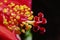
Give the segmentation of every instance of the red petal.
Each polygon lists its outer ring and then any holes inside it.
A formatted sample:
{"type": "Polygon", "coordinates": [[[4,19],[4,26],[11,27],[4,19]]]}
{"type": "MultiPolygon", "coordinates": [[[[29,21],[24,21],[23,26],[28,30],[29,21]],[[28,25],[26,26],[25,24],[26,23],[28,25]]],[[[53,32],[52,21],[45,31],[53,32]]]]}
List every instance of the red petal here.
{"type": "Polygon", "coordinates": [[[3,22],[3,19],[1,11],[0,13],[0,24],[4,23],[3,22]]]}
{"type": "MultiPolygon", "coordinates": [[[[8,2],[6,4],[13,2],[16,4],[21,5],[26,5],[31,8],[31,0],[26,1],[28,0],[8,0],[8,2]]],[[[2,1],[5,5],[4,0],[0,0],[1,3],[2,1]]]]}
{"type": "Polygon", "coordinates": [[[17,40],[17,39],[14,33],[11,32],[3,26],[0,25],[0,38],[3,40],[17,40]]]}

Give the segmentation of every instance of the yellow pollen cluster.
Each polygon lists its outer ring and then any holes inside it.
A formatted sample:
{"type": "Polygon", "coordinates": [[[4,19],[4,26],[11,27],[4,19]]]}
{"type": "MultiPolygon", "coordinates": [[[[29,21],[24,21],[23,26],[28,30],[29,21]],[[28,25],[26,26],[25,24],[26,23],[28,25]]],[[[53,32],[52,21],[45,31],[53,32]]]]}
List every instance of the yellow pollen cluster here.
{"type": "Polygon", "coordinates": [[[3,20],[3,24],[8,25],[7,19],[5,17],[3,20]]]}
{"type": "Polygon", "coordinates": [[[4,8],[3,11],[3,13],[7,13],[8,12],[8,8],[4,8]]]}
{"type": "Polygon", "coordinates": [[[11,8],[16,5],[12,2],[7,6],[11,8]]]}
{"type": "MultiPolygon", "coordinates": [[[[29,25],[30,23],[26,22],[26,21],[22,21],[22,23],[18,24],[19,23],[18,20],[20,20],[21,17],[20,17],[20,15],[26,16],[28,21],[29,20],[29,21],[33,19],[34,16],[32,15],[33,13],[29,7],[25,5],[17,5],[14,3],[12,2],[6,6],[8,6],[8,8],[3,8],[3,10],[2,11],[3,13],[7,13],[7,15],[9,15],[9,17],[8,18],[3,17],[3,23],[5,25],[8,27],[8,29],[12,31],[12,30],[15,30],[16,33],[20,33],[20,30],[21,30],[22,32],[25,33],[26,30],[28,30],[32,28],[32,25],[29,25]],[[25,29],[23,29],[24,26],[25,26],[25,29]],[[22,29],[19,29],[22,28],[22,29]],[[9,18],[9,20],[8,19],[9,18]],[[20,25],[18,26],[18,25],[20,25]],[[8,20],[8,21],[7,20],[8,20]],[[20,27],[19,26],[20,26],[20,27]]],[[[6,2],[7,0],[4,0],[6,2]]],[[[0,5],[3,3],[0,3],[0,5]]],[[[24,18],[21,18],[24,19],[24,18]]]]}
{"type": "Polygon", "coordinates": [[[4,0],[4,1],[6,4],[8,0],[4,0]]]}
{"type": "Polygon", "coordinates": [[[12,11],[14,10],[10,10],[10,13],[14,12],[12,11]]]}
{"type": "Polygon", "coordinates": [[[16,19],[20,19],[20,16],[16,16],[16,19]]]}
{"type": "Polygon", "coordinates": [[[0,1],[0,6],[3,5],[2,1],[1,3],[0,1]]]}

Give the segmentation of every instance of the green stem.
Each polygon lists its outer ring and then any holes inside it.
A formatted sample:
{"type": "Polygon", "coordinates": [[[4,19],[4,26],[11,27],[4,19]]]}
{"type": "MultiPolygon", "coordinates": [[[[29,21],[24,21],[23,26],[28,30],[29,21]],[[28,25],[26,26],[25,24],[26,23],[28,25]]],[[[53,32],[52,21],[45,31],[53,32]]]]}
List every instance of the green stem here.
{"type": "Polygon", "coordinates": [[[32,40],[32,35],[31,30],[27,30],[29,31],[26,31],[25,35],[25,39],[23,40],[32,40]]]}

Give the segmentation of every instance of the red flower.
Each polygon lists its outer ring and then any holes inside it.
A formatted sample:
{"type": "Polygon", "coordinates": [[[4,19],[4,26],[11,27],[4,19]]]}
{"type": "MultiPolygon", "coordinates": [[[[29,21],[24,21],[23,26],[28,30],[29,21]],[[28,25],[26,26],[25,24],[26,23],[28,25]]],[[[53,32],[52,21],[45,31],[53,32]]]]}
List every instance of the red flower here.
{"type": "Polygon", "coordinates": [[[0,12],[0,24],[4,23],[3,22],[3,19],[2,12],[0,12]]]}
{"type": "Polygon", "coordinates": [[[31,8],[31,0],[26,1],[28,0],[7,0],[7,2],[5,1],[4,3],[4,0],[0,0],[0,2],[2,2],[7,5],[9,3],[14,2],[15,4],[22,5],[26,5],[31,8]]]}
{"type": "Polygon", "coordinates": [[[6,27],[0,25],[0,40],[17,40],[17,36],[16,38],[15,33],[10,32],[6,27]]]}
{"type": "MultiPolygon", "coordinates": [[[[14,33],[10,31],[9,29],[7,29],[9,25],[10,26],[10,24],[13,25],[15,22],[17,22],[17,20],[18,20],[18,23],[22,22],[27,20],[27,17],[23,15],[19,15],[19,14],[17,14],[17,11],[19,11],[20,14],[20,11],[22,12],[21,10],[23,9],[24,10],[23,8],[27,6],[28,8],[27,9],[31,8],[31,0],[28,0],[28,1],[27,0],[0,0],[0,40],[19,40],[17,39],[15,32],[13,29],[14,33]],[[23,7],[22,6],[20,7],[20,5],[27,5],[23,7]],[[5,26],[1,26],[1,24],[5,25],[5,26]],[[18,8],[16,9],[16,6],[18,6],[18,8]],[[17,10],[17,9],[22,9],[19,11],[19,10],[17,10]],[[3,21],[3,19],[5,20],[3,21]],[[16,19],[15,21],[14,19],[16,19]],[[19,21],[18,19],[20,19],[19,21]],[[12,14],[15,13],[15,14],[12,14]],[[7,25],[4,24],[7,24],[7,25]],[[12,17],[12,16],[14,16],[12,17]],[[17,17],[15,18],[15,17],[17,17]],[[5,26],[7,26],[5,27],[5,26]],[[20,7],[20,8],[19,7],[20,7]],[[16,11],[17,10],[17,11],[16,11]],[[18,15],[18,16],[17,15],[18,15]],[[12,23],[13,22],[13,23],[12,23]]],[[[11,27],[12,27],[12,26],[11,27]]]]}

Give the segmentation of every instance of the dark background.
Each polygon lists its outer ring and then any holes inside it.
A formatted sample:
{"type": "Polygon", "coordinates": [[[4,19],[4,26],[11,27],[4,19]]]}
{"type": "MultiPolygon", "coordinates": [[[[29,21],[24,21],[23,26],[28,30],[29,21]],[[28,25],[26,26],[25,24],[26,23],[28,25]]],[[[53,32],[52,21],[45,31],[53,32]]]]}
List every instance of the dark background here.
{"type": "Polygon", "coordinates": [[[45,30],[47,30],[45,34],[43,35],[38,32],[36,32],[36,33],[32,31],[33,37],[33,39],[31,40],[60,40],[60,1],[58,0],[48,0],[50,1],[46,0],[32,0],[32,11],[34,11],[34,15],[38,15],[39,12],[43,12],[45,17],[47,20],[47,24],[43,26],[47,29],[45,30]],[[49,10],[48,11],[48,9],[49,9],[49,10]]]}
{"type": "Polygon", "coordinates": [[[49,3],[48,0],[33,0],[32,3],[32,10],[34,11],[34,15],[35,15],[39,14],[37,13],[40,12],[40,11],[44,13],[45,17],[46,19],[47,17],[47,24],[45,26],[46,30],[47,30],[45,34],[43,35],[39,34],[38,32],[36,33],[33,32],[33,40],[60,40],[60,1],[58,0],[49,0],[49,3]],[[48,10],[49,8],[49,12],[48,10]]]}
{"type": "MultiPolygon", "coordinates": [[[[48,0],[32,0],[32,11],[33,11],[35,16],[37,16],[39,12],[44,12],[42,13],[46,16],[44,16],[47,20],[48,18],[48,0]]],[[[33,34],[33,40],[48,40],[47,37],[48,37],[50,33],[48,33],[49,29],[48,31],[48,26],[47,25],[49,24],[47,24],[43,27],[45,27],[47,31],[46,32],[45,34],[40,34],[39,32],[35,33],[37,32],[32,32],[33,34]]]]}

